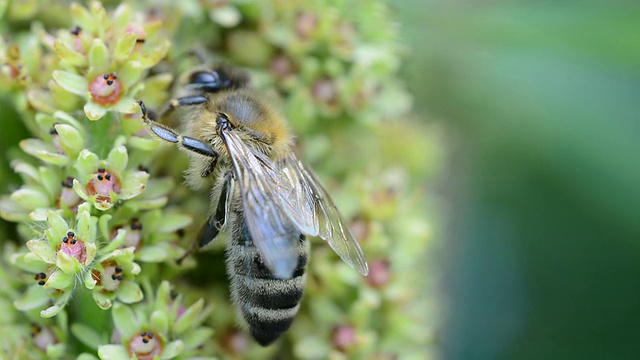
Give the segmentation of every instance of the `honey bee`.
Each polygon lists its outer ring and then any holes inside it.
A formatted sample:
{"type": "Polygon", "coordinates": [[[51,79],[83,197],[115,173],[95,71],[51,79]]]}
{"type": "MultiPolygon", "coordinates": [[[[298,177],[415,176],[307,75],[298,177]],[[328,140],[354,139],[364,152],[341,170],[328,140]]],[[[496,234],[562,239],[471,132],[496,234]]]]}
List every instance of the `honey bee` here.
{"type": "Polygon", "coordinates": [[[226,266],[230,284],[231,297],[238,313],[254,339],[263,346],[269,345],[289,329],[297,312],[304,292],[305,272],[309,251],[308,236],[317,236],[325,240],[341,259],[363,275],[368,275],[368,266],[362,250],[344,219],[326,191],[311,171],[298,160],[292,148],[293,136],[284,117],[265,101],[250,87],[246,73],[237,69],[222,66],[211,69],[198,69],[188,73],[181,91],[182,96],[172,100],[162,117],[178,108],[185,108],[185,114],[180,120],[184,129],[182,134],[151,119],[143,102],[139,101],[143,119],[151,133],[163,140],[175,144],[186,151],[191,159],[185,181],[195,189],[212,180],[211,203],[212,213],[200,231],[191,248],[179,261],[191,252],[212,242],[224,228],[230,228],[230,239],[226,244],[226,266]]]}

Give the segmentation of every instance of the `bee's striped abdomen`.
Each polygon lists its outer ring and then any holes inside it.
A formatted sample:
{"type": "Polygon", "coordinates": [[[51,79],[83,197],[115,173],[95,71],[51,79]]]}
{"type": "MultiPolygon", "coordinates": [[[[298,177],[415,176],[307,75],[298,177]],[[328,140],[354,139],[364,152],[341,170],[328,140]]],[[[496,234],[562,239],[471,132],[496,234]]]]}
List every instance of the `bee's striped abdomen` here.
{"type": "MultiPolygon", "coordinates": [[[[250,241],[246,241],[249,236],[243,220],[240,227],[235,221],[231,238],[227,243],[227,269],[231,282],[231,297],[241,317],[247,324],[251,334],[257,342],[264,346],[269,345],[287,331],[299,309],[299,305],[304,293],[305,273],[308,251],[308,243],[304,236],[292,231],[292,236],[299,237],[298,254],[298,265],[290,279],[276,279],[265,265],[258,250],[250,241]]],[[[236,220],[243,218],[240,214],[236,214],[236,220]]]]}

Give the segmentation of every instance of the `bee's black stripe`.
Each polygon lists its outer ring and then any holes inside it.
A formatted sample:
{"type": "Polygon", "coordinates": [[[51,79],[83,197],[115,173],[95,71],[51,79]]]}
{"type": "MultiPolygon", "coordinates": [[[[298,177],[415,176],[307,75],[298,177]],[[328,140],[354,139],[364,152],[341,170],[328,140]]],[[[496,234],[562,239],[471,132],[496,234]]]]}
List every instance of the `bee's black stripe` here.
{"type": "Polygon", "coordinates": [[[273,342],[289,329],[293,321],[296,310],[258,310],[246,305],[241,307],[241,312],[245,320],[250,326],[250,331],[255,340],[262,345],[265,346],[273,342]]]}
{"type": "MultiPolygon", "coordinates": [[[[250,247],[253,251],[248,251],[246,246],[235,245],[245,252],[252,252],[253,254],[250,259],[248,259],[234,263],[234,269],[238,275],[249,276],[260,279],[275,279],[271,272],[265,264],[256,248],[250,247]]],[[[290,279],[292,279],[304,275],[307,262],[307,253],[300,252],[298,258],[298,264],[290,279]]]]}
{"type": "Polygon", "coordinates": [[[267,309],[289,309],[294,307],[301,301],[304,291],[304,279],[299,278],[286,280],[276,279],[259,279],[247,277],[239,278],[239,296],[256,306],[267,309]]]}

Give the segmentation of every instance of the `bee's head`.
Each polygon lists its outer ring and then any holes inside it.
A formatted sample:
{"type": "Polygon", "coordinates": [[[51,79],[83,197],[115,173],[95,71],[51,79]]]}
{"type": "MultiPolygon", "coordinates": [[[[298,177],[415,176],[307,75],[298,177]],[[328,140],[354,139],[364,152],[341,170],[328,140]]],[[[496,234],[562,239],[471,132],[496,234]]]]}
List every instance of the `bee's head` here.
{"type": "Polygon", "coordinates": [[[185,87],[189,90],[197,90],[206,93],[214,93],[225,90],[245,87],[249,82],[247,74],[243,71],[221,66],[211,69],[202,69],[191,72],[188,76],[185,87]]]}

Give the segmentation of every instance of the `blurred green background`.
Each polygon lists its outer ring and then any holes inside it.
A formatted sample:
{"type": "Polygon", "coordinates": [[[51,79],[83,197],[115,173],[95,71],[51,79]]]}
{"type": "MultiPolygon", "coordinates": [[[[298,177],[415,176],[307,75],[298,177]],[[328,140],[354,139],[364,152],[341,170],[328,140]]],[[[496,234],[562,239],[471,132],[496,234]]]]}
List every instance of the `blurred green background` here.
{"type": "Polygon", "coordinates": [[[446,125],[447,168],[438,181],[427,184],[439,195],[431,210],[440,222],[437,238],[446,256],[436,259],[443,275],[436,290],[442,292],[442,322],[437,341],[442,357],[449,359],[513,359],[624,358],[637,357],[640,345],[637,340],[640,303],[640,7],[638,1],[489,1],[405,0],[396,4],[411,57],[404,71],[414,94],[416,106],[424,121],[446,125]]]}
{"type": "MultiPolygon", "coordinates": [[[[444,170],[425,179],[437,245],[428,257],[427,294],[437,302],[428,312],[436,327],[434,355],[448,359],[553,359],[634,358],[640,350],[637,337],[640,308],[640,8],[638,1],[481,1],[403,0],[390,3],[399,18],[408,56],[402,72],[414,96],[416,118],[432,130],[441,132],[439,144],[445,148],[444,170]],[[439,276],[436,285],[431,285],[433,274],[439,276]]],[[[6,99],[0,99],[3,139],[0,152],[15,151],[17,141],[29,135],[13,115],[6,99]]],[[[21,183],[5,162],[0,162],[0,184],[14,191],[21,183]]],[[[0,219],[0,233],[14,232],[13,227],[0,219]]]]}

